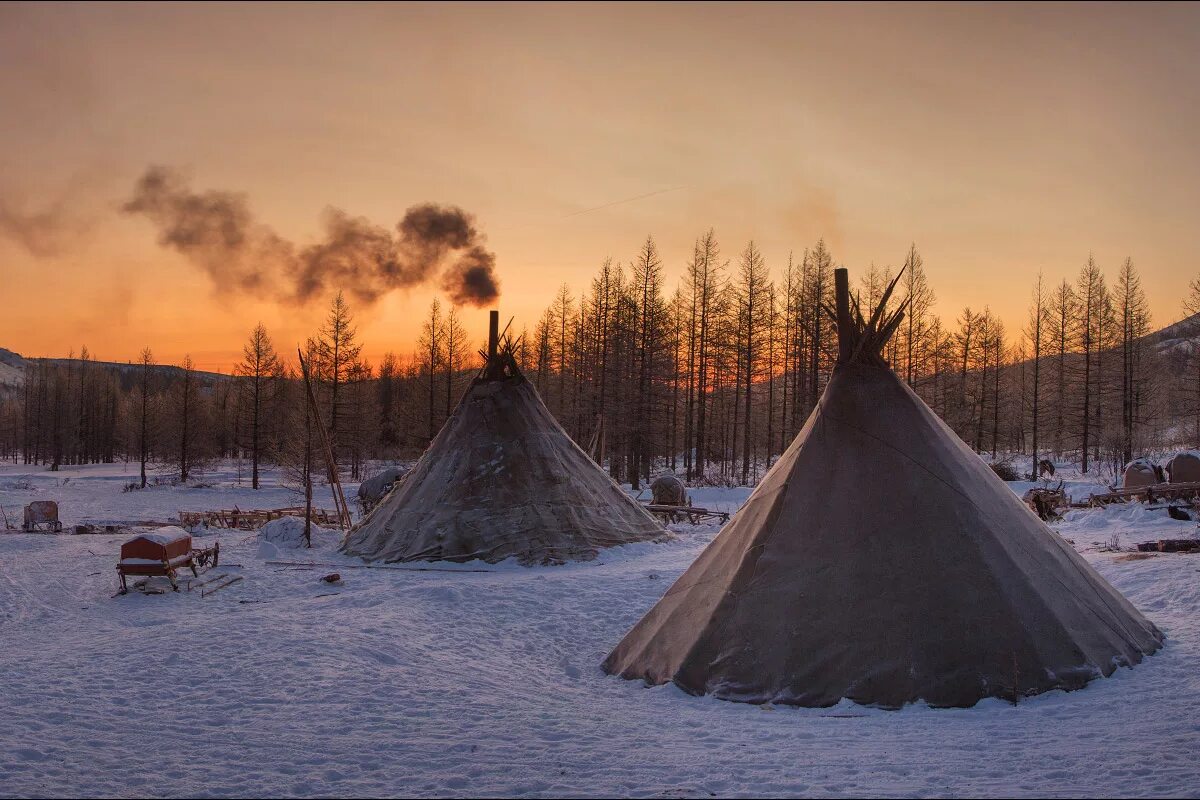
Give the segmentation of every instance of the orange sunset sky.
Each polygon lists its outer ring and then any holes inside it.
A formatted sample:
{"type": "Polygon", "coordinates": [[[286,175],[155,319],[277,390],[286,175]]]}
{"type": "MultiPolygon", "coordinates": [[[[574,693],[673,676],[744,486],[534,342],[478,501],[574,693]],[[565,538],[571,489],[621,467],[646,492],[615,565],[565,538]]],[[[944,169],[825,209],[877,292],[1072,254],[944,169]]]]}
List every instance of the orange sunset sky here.
{"type": "MultiPolygon", "coordinates": [[[[1111,280],[1126,254],[1140,267],[1157,326],[1176,320],[1189,279],[1200,272],[1200,6],[592,5],[0,5],[0,346],[31,356],[62,356],[84,344],[103,360],[127,360],[148,344],[163,363],[191,354],[202,369],[229,369],[250,329],[261,318],[284,352],[313,331],[324,313],[324,299],[305,305],[222,291],[181,253],[161,246],[150,220],[120,211],[149,165],[164,165],[188,174],[192,189],[242,192],[256,220],[301,247],[322,235],[322,214],[332,206],[391,229],[413,204],[450,203],[471,211],[497,257],[502,313],[532,326],[562,281],[579,292],[606,256],[628,262],[648,233],[656,236],[673,289],[698,234],[713,226],[730,259],[753,237],[774,271],[821,236],[854,277],[871,264],[899,264],[911,240],[921,249],[942,317],[952,321],[964,305],[990,306],[1013,328],[1022,325],[1034,276],[1073,278],[1091,250],[1111,280]]],[[[411,351],[437,282],[355,307],[367,356],[411,351]]],[[[486,313],[464,309],[473,333],[483,336],[486,313]]]]}

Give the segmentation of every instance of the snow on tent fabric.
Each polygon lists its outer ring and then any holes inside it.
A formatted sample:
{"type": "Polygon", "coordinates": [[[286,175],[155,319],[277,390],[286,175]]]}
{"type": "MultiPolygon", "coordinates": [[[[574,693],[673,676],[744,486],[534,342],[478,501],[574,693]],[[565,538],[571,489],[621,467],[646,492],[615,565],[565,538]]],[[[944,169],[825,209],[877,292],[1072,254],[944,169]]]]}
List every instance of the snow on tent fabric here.
{"type": "Polygon", "coordinates": [[[511,341],[499,347],[495,311],[485,365],[431,445],[407,477],[349,535],[342,551],[371,560],[394,562],[432,560],[497,562],[514,557],[522,566],[594,559],[601,548],[668,536],[651,515],[629,497],[569,437],[546,408],[532,385],[523,377],[513,357],[511,341]]]}
{"type": "Polygon", "coordinates": [[[737,515],[657,603],[626,635],[603,663],[607,672],[656,684],[672,681],[687,692],[743,702],[828,706],[845,699],[890,708],[921,700],[932,706],[970,706],[985,697],[1016,698],[1058,688],[1073,689],[1122,665],[1132,665],[1159,648],[1163,635],[1048,527],[893,373],[879,353],[898,324],[905,306],[890,315],[883,311],[891,290],[868,320],[851,307],[846,270],[836,270],[837,310],[827,309],[839,328],[839,361],[819,404],[795,439],[737,515]]]}
{"type": "Polygon", "coordinates": [[[1155,485],[1162,482],[1161,467],[1145,459],[1136,459],[1125,466],[1122,478],[1122,488],[1140,488],[1155,485]]]}

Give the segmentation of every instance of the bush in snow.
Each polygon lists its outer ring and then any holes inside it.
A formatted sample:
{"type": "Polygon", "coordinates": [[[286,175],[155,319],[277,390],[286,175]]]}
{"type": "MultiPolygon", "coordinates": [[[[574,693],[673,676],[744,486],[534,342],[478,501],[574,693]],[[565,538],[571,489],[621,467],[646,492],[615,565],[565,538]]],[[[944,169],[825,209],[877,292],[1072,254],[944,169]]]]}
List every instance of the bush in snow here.
{"type": "Polygon", "coordinates": [[[988,464],[995,473],[995,474],[1005,481],[1019,481],[1021,478],[1013,464],[1007,461],[999,461],[988,464]]]}

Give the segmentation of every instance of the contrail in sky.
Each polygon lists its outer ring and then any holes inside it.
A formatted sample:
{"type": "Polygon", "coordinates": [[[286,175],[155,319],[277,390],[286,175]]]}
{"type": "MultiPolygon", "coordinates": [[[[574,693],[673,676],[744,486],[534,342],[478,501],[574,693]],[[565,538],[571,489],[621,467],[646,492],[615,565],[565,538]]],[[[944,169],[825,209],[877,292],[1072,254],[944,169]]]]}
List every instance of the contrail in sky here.
{"type": "Polygon", "coordinates": [[[677,186],[675,187],[658,190],[594,207],[585,209],[567,215],[563,218],[568,218],[622,204],[631,202],[661,194],[687,188],[686,186],[677,186]]]}

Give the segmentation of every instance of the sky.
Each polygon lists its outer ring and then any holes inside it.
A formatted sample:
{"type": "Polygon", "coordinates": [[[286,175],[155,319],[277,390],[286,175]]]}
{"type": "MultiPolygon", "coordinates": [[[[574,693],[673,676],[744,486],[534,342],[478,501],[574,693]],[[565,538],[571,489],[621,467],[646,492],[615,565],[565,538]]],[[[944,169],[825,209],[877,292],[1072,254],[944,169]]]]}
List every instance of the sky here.
{"type": "MultiPolygon", "coordinates": [[[[153,218],[123,210],[149,167],[164,167],[191,191],[235,193],[253,228],[291,242],[297,251],[321,240],[332,208],[391,231],[411,207],[435,202],[467,211],[495,260],[501,314],[531,327],[564,281],[578,295],[605,258],[630,262],[647,235],[655,236],[673,290],[698,235],[713,227],[728,259],[754,239],[775,273],[822,237],[854,279],[872,265],[900,265],[911,241],[919,247],[944,320],[987,305],[1013,329],[1023,325],[1034,278],[1073,279],[1091,252],[1111,280],[1127,255],[1139,267],[1157,325],[1175,321],[1200,251],[1200,5],[896,5],[606,4],[288,5],[4,4],[0,17],[0,346],[31,356],[62,356],[85,345],[101,359],[130,360],[148,345],[163,364],[190,354],[200,368],[229,370],[258,320],[286,353],[320,324],[333,284],[303,302],[275,284],[242,291],[162,240],[153,218]]],[[[430,301],[447,297],[435,280],[352,302],[367,357],[412,352],[430,301]]],[[[485,336],[486,312],[469,304],[460,310],[472,335],[485,336]]]]}

